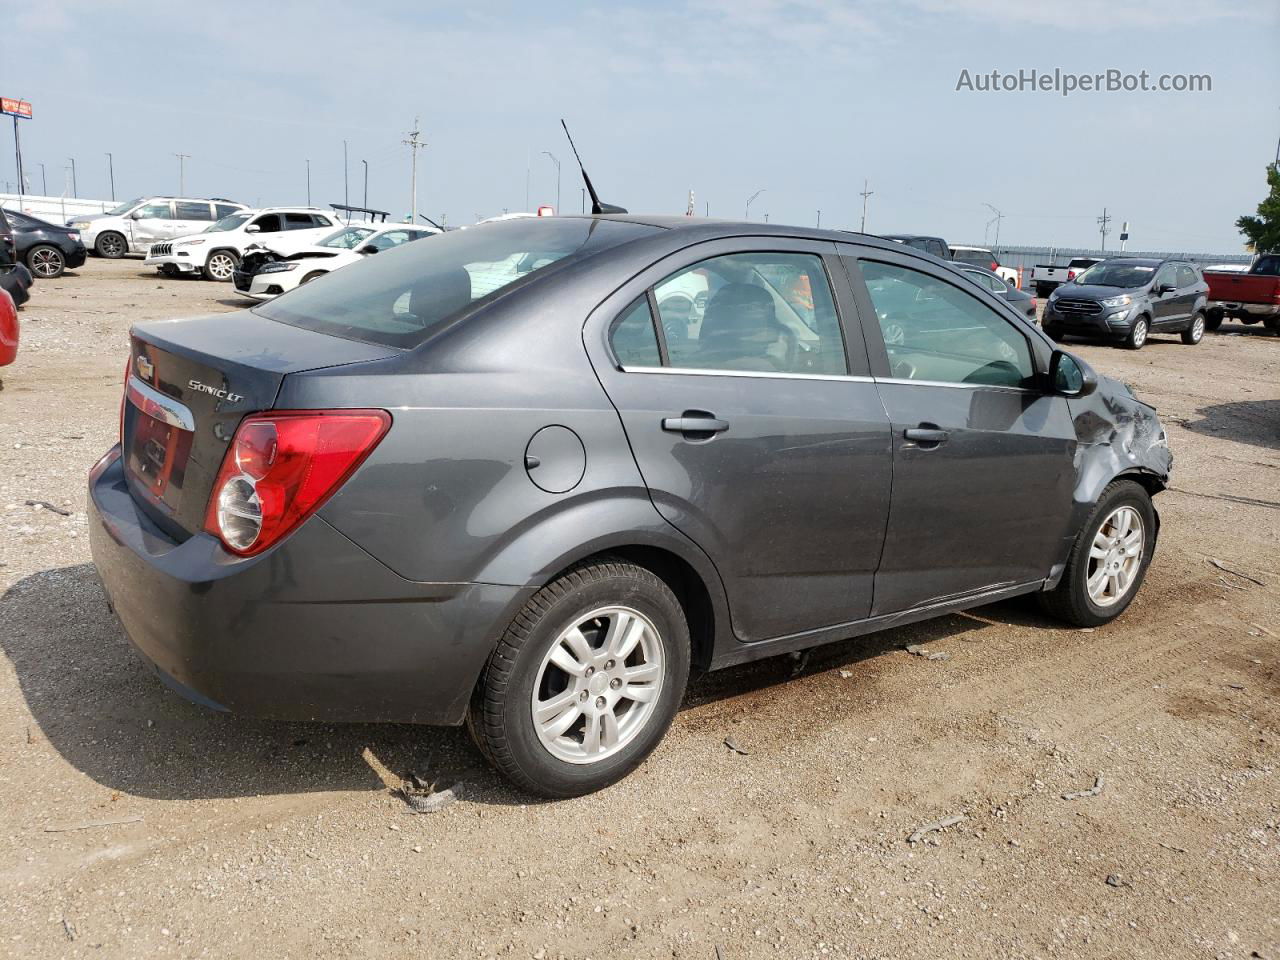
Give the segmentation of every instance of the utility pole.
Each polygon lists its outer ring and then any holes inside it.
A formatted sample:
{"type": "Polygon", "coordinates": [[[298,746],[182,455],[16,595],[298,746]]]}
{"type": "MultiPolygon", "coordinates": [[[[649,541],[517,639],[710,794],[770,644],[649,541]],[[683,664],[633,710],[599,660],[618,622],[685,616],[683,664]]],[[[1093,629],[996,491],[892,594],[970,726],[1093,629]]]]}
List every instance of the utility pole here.
{"type": "Polygon", "coordinates": [[[528,212],[530,205],[531,162],[531,151],[527,150],[526,163],[526,178],[525,205],[524,209],[528,212]]]}
{"type": "Polygon", "coordinates": [[[47,180],[45,168],[45,164],[41,161],[38,165],[40,166],[42,173],[42,187],[44,196],[48,196],[47,185],[47,180]]]}
{"type": "Polygon", "coordinates": [[[555,208],[558,215],[560,212],[560,187],[561,179],[560,172],[561,166],[560,162],[556,156],[548,151],[543,151],[543,154],[549,157],[555,165],[557,173],[556,190],[556,204],[555,208]]]}
{"type": "Polygon", "coordinates": [[[817,211],[816,228],[820,229],[821,219],[821,211],[819,208],[817,211]]]}
{"type": "Polygon", "coordinates": [[[705,201],[705,215],[708,219],[710,216],[709,201],[705,201]]]}
{"type": "Polygon", "coordinates": [[[310,159],[305,159],[306,171],[306,203],[309,208],[311,205],[311,188],[310,165],[310,159]]]}
{"type": "Polygon", "coordinates": [[[863,200],[862,207],[862,215],[860,232],[866,233],[866,225],[867,200],[874,192],[868,190],[868,182],[864,177],[864,189],[860,194],[863,200]]]}
{"type": "Polygon", "coordinates": [[[1100,227],[1101,245],[1102,252],[1106,251],[1106,236],[1110,233],[1109,224],[1111,219],[1107,212],[1107,208],[1104,206],[1103,214],[1096,219],[1100,227]]]}
{"type": "Polygon", "coordinates": [[[368,160],[361,160],[364,167],[364,179],[363,200],[363,204],[367,209],[368,205],[368,160]]]}
{"type": "Polygon", "coordinates": [[[112,201],[115,202],[114,183],[113,160],[113,154],[107,151],[106,155],[108,159],[109,165],[110,196],[112,201]]]}
{"type": "Polygon", "coordinates": [[[343,143],[344,169],[344,204],[349,205],[348,169],[348,141],[344,138],[343,143]]]}
{"type": "Polygon", "coordinates": [[[418,151],[428,144],[420,140],[419,117],[415,116],[414,129],[407,135],[408,139],[401,142],[411,147],[411,203],[412,207],[410,223],[416,223],[418,219],[417,186],[416,168],[418,151]]]}
{"type": "Polygon", "coordinates": [[[73,157],[69,157],[72,180],[72,188],[73,198],[78,197],[78,188],[76,180],[76,175],[75,160],[73,157]]]}
{"type": "Polygon", "coordinates": [[[994,246],[997,253],[999,249],[999,244],[1000,228],[1003,217],[1003,213],[991,204],[983,202],[996,216],[987,224],[988,230],[993,221],[996,226],[996,233],[994,246]]]}
{"type": "Polygon", "coordinates": [[[749,220],[749,210],[752,203],[761,193],[766,192],[763,187],[750,196],[746,202],[744,214],[744,219],[749,220]]]}
{"type": "Polygon", "coordinates": [[[179,159],[180,175],[180,182],[178,196],[185,196],[185,159],[189,159],[190,155],[180,153],[176,153],[175,156],[179,159]]]}
{"type": "Polygon", "coordinates": [[[1121,245],[1120,250],[1124,253],[1129,237],[1129,222],[1125,221],[1122,225],[1120,237],[1121,245]]]}
{"type": "Polygon", "coordinates": [[[585,216],[585,198],[586,194],[585,187],[580,188],[581,192],[582,202],[582,207],[581,211],[585,216]]]}

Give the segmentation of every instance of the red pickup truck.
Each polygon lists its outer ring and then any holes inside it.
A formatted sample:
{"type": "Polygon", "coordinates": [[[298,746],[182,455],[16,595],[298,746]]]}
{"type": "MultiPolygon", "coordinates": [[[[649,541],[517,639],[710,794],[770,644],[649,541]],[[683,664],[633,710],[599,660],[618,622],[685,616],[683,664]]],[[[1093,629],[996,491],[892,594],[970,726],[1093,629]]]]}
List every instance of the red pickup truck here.
{"type": "Polygon", "coordinates": [[[1247,272],[1205,271],[1203,276],[1209,285],[1207,304],[1206,328],[1216,330],[1227,316],[1249,324],[1263,322],[1267,329],[1274,332],[1280,332],[1280,254],[1263,254],[1256,259],[1247,272]]]}

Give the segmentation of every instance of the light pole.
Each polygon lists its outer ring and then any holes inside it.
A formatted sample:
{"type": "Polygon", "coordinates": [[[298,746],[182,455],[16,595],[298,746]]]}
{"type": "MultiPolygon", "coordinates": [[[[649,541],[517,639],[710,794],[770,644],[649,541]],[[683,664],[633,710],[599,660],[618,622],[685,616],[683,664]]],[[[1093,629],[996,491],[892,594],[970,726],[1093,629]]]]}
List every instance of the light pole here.
{"type": "Polygon", "coordinates": [[[349,205],[348,172],[348,141],[344,139],[343,142],[344,168],[344,205],[349,205]]]}
{"type": "Polygon", "coordinates": [[[178,196],[181,197],[185,196],[185,159],[189,159],[190,155],[180,153],[176,153],[175,156],[179,159],[180,175],[180,183],[178,196]]]}
{"type": "Polygon", "coordinates": [[[40,162],[38,165],[40,166],[42,173],[42,187],[44,196],[48,196],[47,185],[47,181],[44,162],[40,162]]]}
{"type": "Polygon", "coordinates": [[[555,165],[557,173],[556,208],[557,215],[560,213],[560,190],[561,176],[560,174],[561,166],[560,162],[556,156],[548,151],[543,151],[544,155],[548,156],[555,165]]]}
{"type": "Polygon", "coordinates": [[[746,202],[745,208],[744,219],[749,220],[749,210],[752,203],[757,197],[766,191],[763,187],[754,193],[746,202]]]}
{"type": "Polygon", "coordinates": [[[816,228],[820,229],[821,219],[821,211],[819,208],[817,211],[816,228]]]}
{"type": "Polygon", "coordinates": [[[72,188],[73,198],[78,197],[78,188],[76,178],[75,159],[72,157],[68,157],[71,166],[72,182],[72,188]]]}
{"type": "Polygon", "coordinates": [[[306,203],[309,208],[311,205],[311,189],[310,166],[310,159],[305,159],[306,171],[306,203]]]}
{"type": "Polygon", "coordinates": [[[364,167],[364,179],[363,204],[367,209],[368,203],[368,160],[361,160],[364,167]]]}
{"type": "Polygon", "coordinates": [[[112,201],[115,202],[114,185],[113,158],[112,152],[107,152],[106,155],[108,159],[109,165],[110,196],[112,201]]]}

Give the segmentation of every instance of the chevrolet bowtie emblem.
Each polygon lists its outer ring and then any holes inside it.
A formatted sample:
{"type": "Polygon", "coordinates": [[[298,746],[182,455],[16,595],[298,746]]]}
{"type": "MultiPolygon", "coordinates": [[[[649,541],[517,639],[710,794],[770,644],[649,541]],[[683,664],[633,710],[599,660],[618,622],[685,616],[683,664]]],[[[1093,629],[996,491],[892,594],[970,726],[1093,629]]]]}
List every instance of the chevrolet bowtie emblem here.
{"type": "Polygon", "coordinates": [[[154,374],[154,364],[144,355],[140,354],[136,357],[135,366],[138,374],[141,379],[149,383],[151,382],[154,374]]]}

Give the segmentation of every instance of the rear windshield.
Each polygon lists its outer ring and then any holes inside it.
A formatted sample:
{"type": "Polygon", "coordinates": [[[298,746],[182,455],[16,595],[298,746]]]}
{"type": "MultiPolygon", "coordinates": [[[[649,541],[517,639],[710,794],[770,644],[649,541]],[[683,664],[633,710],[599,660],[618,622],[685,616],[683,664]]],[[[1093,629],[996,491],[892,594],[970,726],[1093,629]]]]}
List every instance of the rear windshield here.
{"type": "Polygon", "coordinates": [[[952,249],[952,257],[954,261],[985,267],[994,262],[995,258],[991,251],[983,249],[964,248],[952,249]]]}
{"type": "Polygon", "coordinates": [[[473,305],[551,264],[575,262],[620,244],[657,232],[660,228],[635,223],[584,218],[531,218],[486,224],[437,236],[428,244],[411,243],[390,249],[326,276],[323,283],[305,284],[255,309],[260,316],[331,335],[402,348],[412,348],[473,305]]]}

